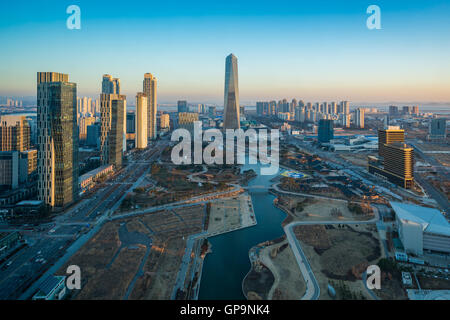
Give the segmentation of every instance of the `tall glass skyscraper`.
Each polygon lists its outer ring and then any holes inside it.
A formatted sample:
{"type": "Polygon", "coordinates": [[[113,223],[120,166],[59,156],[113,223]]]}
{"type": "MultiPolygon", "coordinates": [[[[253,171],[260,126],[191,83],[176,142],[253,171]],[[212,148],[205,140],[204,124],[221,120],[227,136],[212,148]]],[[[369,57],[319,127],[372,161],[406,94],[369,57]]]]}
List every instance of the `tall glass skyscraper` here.
{"type": "Polygon", "coordinates": [[[64,207],[76,200],[78,192],[78,149],[79,139],[77,123],[76,84],[68,82],[68,75],[50,72],[37,72],[37,118],[38,140],[38,198],[51,207],[64,207]]]}
{"type": "Polygon", "coordinates": [[[103,93],[100,94],[101,114],[101,132],[100,143],[102,164],[112,164],[119,168],[121,167],[122,162],[124,127],[124,123],[126,123],[126,117],[124,120],[124,113],[126,106],[126,98],[124,95],[103,93]]]}
{"type": "Polygon", "coordinates": [[[240,129],[239,103],[238,73],[237,62],[237,58],[232,54],[226,57],[225,74],[225,79],[224,102],[224,112],[223,129],[240,129]]]}

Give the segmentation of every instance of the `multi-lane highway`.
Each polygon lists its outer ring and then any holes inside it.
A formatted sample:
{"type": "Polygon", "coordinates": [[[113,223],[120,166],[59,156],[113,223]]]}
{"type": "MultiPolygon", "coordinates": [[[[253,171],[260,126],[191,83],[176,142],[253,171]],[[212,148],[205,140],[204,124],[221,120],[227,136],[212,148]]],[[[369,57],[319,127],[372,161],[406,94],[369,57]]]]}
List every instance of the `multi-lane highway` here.
{"type": "Polygon", "coordinates": [[[154,162],[158,159],[169,142],[164,140],[157,142],[145,150],[128,156],[128,164],[95,190],[84,195],[78,202],[55,217],[52,222],[30,228],[14,227],[4,224],[0,224],[0,231],[9,231],[14,230],[23,232],[27,245],[0,266],[0,299],[28,299],[34,294],[42,280],[55,272],[86,242],[97,232],[112,212],[116,210],[128,192],[137,187],[143,180],[154,162]]]}

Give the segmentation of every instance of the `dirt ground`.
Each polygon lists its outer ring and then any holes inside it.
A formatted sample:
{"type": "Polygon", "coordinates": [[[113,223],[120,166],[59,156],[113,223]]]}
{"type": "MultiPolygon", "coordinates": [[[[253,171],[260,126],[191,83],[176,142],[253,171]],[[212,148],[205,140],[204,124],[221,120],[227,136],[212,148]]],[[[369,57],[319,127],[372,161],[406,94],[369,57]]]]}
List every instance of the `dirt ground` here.
{"type": "Polygon", "coordinates": [[[447,279],[428,277],[422,276],[418,276],[418,278],[420,285],[422,289],[439,290],[450,290],[450,280],[445,280],[447,279]]]}
{"type": "Polygon", "coordinates": [[[253,220],[251,216],[253,212],[251,197],[247,194],[242,194],[236,197],[219,199],[211,202],[211,207],[208,228],[208,233],[213,234],[226,232],[246,225],[252,224],[253,220]]]}
{"type": "Polygon", "coordinates": [[[362,221],[367,220],[373,217],[372,215],[356,215],[349,211],[347,205],[347,201],[343,201],[327,199],[301,197],[297,196],[289,196],[283,195],[280,200],[279,204],[290,209],[291,221],[324,221],[353,220],[357,219],[362,221]]]}
{"type": "Polygon", "coordinates": [[[445,166],[450,166],[450,154],[433,154],[433,157],[440,163],[445,166]]]}
{"type": "Polygon", "coordinates": [[[344,153],[345,152],[339,152],[338,155],[343,159],[348,161],[357,166],[363,167],[367,167],[368,160],[367,159],[368,155],[375,155],[377,154],[373,152],[357,153],[352,153],[348,152],[344,153]]]}
{"type": "Polygon", "coordinates": [[[247,293],[247,300],[267,300],[271,288],[274,282],[274,276],[268,267],[264,265],[260,265],[256,268],[252,268],[250,272],[247,275],[243,283],[243,291],[247,293]]]}
{"type": "Polygon", "coordinates": [[[286,240],[282,242],[265,248],[259,254],[261,260],[271,271],[275,277],[275,281],[268,295],[268,299],[277,300],[298,300],[302,298],[306,290],[305,282],[291,248],[286,240]]]}
{"type": "Polygon", "coordinates": [[[350,226],[342,225],[308,225],[304,226],[297,226],[294,230],[297,238],[300,242],[303,250],[308,259],[321,290],[320,299],[331,299],[328,293],[328,285],[329,281],[344,283],[354,295],[359,298],[362,296],[366,299],[372,299],[365,289],[361,277],[362,272],[366,270],[367,266],[371,264],[375,264],[381,256],[381,245],[375,225],[354,225],[350,226]]]}
{"type": "Polygon", "coordinates": [[[206,211],[204,205],[194,205],[189,207],[137,216],[106,223],[96,235],[89,241],[68,261],[67,265],[61,268],[59,273],[64,274],[68,264],[75,264],[80,266],[82,274],[82,289],[73,298],[78,299],[140,299],[170,299],[186,246],[186,240],[189,235],[199,233],[203,230],[206,211]]]}

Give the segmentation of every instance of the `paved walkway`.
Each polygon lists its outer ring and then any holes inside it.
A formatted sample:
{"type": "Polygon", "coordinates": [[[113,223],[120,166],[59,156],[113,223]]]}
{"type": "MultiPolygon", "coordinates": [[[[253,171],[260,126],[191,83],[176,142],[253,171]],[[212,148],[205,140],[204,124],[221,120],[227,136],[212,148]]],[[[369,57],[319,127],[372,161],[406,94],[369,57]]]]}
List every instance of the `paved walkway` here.
{"type": "Polygon", "coordinates": [[[375,214],[374,218],[364,221],[341,221],[337,220],[321,221],[295,221],[290,223],[284,227],[284,229],[287,239],[296,259],[298,264],[306,283],[306,290],[305,294],[302,298],[302,300],[315,300],[319,299],[320,295],[320,288],[309,263],[293,230],[295,226],[304,225],[315,225],[320,224],[324,225],[335,224],[345,224],[349,225],[354,224],[368,224],[375,223],[379,220],[378,210],[374,210],[375,214]]]}

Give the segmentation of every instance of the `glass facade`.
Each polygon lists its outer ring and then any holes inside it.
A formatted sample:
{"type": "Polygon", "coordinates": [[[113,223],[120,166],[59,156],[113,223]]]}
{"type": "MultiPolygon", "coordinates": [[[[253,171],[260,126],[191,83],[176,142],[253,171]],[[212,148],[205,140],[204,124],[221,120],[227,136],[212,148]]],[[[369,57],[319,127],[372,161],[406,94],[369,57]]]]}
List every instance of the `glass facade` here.
{"type": "Polygon", "coordinates": [[[239,96],[238,79],[237,58],[231,53],[226,59],[225,75],[224,114],[223,129],[240,129],[239,104],[239,96]]]}

